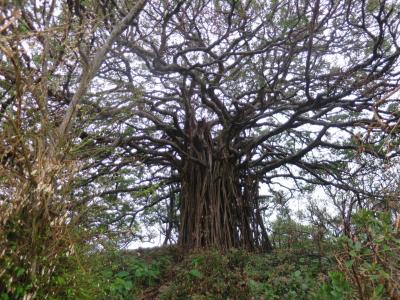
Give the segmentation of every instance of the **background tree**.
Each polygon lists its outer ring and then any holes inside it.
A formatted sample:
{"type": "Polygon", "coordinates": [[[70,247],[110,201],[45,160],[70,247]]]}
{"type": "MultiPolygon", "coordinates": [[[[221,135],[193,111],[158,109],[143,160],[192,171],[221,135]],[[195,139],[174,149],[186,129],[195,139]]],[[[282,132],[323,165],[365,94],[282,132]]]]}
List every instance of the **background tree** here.
{"type": "Polygon", "coordinates": [[[45,1],[41,3],[27,1],[23,3],[9,4],[0,11],[0,92],[2,96],[0,112],[0,250],[0,264],[2,268],[0,275],[0,290],[3,297],[45,297],[52,273],[58,268],[58,259],[73,252],[74,242],[71,237],[79,222],[79,211],[71,192],[74,176],[80,168],[79,158],[71,151],[75,134],[71,132],[78,106],[114,41],[137,17],[146,1],[138,1],[127,10],[116,11],[116,7],[107,3],[93,3],[45,1]],[[99,27],[99,22],[105,22],[109,27],[99,27]],[[117,20],[119,13],[123,17],[117,20]]]}

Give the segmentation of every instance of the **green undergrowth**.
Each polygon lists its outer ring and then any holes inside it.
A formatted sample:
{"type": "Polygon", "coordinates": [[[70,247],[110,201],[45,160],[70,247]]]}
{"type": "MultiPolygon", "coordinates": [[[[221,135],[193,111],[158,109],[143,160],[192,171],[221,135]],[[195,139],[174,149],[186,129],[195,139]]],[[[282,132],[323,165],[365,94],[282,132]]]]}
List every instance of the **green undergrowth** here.
{"type": "MultiPolygon", "coordinates": [[[[280,243],[284,246],[269,253],[252,253],[236,249],[224,253],[214,250],[204,250],[187,253],[175,246],[134,250],[110,250],[77,249],[73,255],[59,258],[61,266],[54,273],[46,291],[41,291],[36,295],[36,299],[109,299],[113,300],[136,299],[151,300],[198,299],[285,299],[336,300],[359,299],[379,300],[399,299],[400,257],[400,233],[388,214],[366,211],[361,211],[354,215],[354,232],[350,237],[330,238],[316,246],[308,239],[299,239],[295,248],[292,242],[280,243]]],[[[20,289],[11,294],[2,292],[0,283],[0,300],[25,299],[20,289]]]]}
{"type": "Polygon", "coordinates": [[[172,247],[130,251],[114,251],[110,250],[101,252],[86,252],[80,255],[76,255],[65,260],[65,267],[60,274],[53,276],[51,285],[53,290],[51,299],[57,300],[66,299],[108,299],[112,300],[135,299],[154,299],[147,296],[156,287],[160,285],[162,281],[167,275],[174,262],[179,261],[179,250],[172,247]]]}
{"type": "Polygon", "coordinates": [[[251,253],[240,250],[234,250],[224,253],[213,250],[205,250],[184,255],[178,247],[165,247],[160,248],[100,253],[89,255],[77,262],[70,263],[81,266],[61,275],[54,277],[55,295],[54,299],[235,299],[344,299],[346,284],[340,281],[337,274],[330,271],[334,264],[333,260],[291,250],[277,250],[270,254],[262,253],[251,253]],[[334,283],[340,288],[335,288],[334,283]],[[332,297],[336,293],[338,297],[332,297]]]}
{"type": "MultiPolygon", "coordinates": [[[[214,250],[203,250],[188,253],[175,246],[133,250],[97,250],[77,247],[72,255],[58,257],[59,264],[45,290],[40,290],[35,299],[89,299],[108,299],[112,300],[137,299],[149,300],[198,299],[285,299],[336,300],[359,299],[379,300],[399,299],[400,281],[400,232],[387,213],[365,211],[361,211],[353,216],[354,226],[352,235],[326,239],[316,244],[305,236],[297,239],[296,244],[291,240],[281,240],[277,249],[270,253],[252,253],[236,249],[224,253],[214,250]]],[[[24,294],[22,285],[11,292],[4,292],[4,286],[0,281],[0,300],[11,300],[28,299],[24,294]]],[[[16,278],[22,278],[24,273],[15,268],[16,278]]]]}
{"type": "Polygon", "coordinates": [[[214,251],[205,251],[191,254],[178,264],[172,268],[169,279],[165,282],[158,296],[161,299],[313,299],[318,299],[322,292],[321,287],[330,279],[327,271],[330,267],[331,261],[313,256],[302,255],[296,252],[284,251],[271,254],[256,254],[238,250],[234,250],[224,254],[214,251]]]}

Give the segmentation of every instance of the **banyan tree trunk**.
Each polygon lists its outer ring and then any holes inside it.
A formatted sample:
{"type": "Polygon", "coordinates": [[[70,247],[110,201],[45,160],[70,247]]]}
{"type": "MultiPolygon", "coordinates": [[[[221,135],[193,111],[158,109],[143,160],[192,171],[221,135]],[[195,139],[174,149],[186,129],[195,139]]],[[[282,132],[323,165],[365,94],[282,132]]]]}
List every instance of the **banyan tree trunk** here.
{"type": "Polygon", "coordinates": [[[196,248],[216,248],[222,250],[226,250],[230,248],[243,248],[251,251],[259,249],[270,250],[270,244],[265,232],[260,232],[264,225],[259,223],[261,219],[255,206],[256,200],[246,190],[241,183],[240,176],[235,168],[237,161],[227,150],[213,151],[213,146],[210,135],[206,127],[199,126],[193,137],[188,150],[190,157],[186,159],[184,168],[181,174],[181,218],[179,234],[179,242],[183,247],[191,249],[196,248]]]}

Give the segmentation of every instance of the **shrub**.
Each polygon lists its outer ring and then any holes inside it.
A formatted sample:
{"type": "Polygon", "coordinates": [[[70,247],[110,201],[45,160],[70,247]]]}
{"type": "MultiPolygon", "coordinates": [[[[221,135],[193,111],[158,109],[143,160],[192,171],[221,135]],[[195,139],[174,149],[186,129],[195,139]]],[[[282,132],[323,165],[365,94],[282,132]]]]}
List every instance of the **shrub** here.
{"type": "Polygon", "coordinates": [[[392,222],[390,214],[385,212],[377,212],[366,210],[362,210],[353,216],[354,226],[351,235],[342,237],[339,241],[343,250],[337,257],[340,269],[345,275],[347,279],[357,291],[359,299],[399,299],[400,295],[400,237],[398,232],[392,222]]]}

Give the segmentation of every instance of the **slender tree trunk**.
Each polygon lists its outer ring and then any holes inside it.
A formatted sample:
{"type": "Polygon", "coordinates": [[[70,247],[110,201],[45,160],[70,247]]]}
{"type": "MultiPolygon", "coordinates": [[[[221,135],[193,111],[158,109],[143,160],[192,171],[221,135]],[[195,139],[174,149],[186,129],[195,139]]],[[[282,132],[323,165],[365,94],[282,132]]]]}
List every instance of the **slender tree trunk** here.
{"type": "Polygon", "coordinates": [[[167,222],[165,234],[165,238],[163,244],[164,245],[168,245],[168,243],[172,241],[172,233],[174,228],[174,224],[176,224],[176,216],[174,208],[175,208],[176,197],[175,193],[171,188],[170,192],[169,203],[167,207],[167,222]]]}

